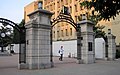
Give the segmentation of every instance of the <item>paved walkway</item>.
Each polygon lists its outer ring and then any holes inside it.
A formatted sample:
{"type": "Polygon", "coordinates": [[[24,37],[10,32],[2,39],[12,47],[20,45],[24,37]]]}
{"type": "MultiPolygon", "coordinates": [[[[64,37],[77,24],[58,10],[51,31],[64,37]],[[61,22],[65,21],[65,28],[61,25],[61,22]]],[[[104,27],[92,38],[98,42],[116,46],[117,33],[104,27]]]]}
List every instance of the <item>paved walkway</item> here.
{"type": "Polygon", "coordinates": [[[18,55],[13,55],[15,56],[4,56],[0,57],[0,75],[120,75],[120,59],[115,61],[107,61],[97,60],[96,63],[92,64],[76,64],[75,62],[76,60],[72,58],[64,58],[64,61],[60,61],[59,62],[58,57],[54,57],[55,67],[53,68],[48,69],[34,70],[21,70],[17,69],[18,61],[18,55]]]}

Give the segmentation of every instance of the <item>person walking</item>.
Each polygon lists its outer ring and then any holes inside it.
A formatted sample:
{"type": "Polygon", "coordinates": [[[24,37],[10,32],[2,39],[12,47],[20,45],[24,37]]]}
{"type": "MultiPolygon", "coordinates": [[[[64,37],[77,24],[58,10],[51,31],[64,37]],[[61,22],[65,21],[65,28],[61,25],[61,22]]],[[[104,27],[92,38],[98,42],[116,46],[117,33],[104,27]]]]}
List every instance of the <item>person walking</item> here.
{"type": "Polygon", "coordinates": [[[62,61],[63,59],[63,50],[64,52],[63,47],[62,45],[59,51],[60,56],[59,60],[62,61]]]}

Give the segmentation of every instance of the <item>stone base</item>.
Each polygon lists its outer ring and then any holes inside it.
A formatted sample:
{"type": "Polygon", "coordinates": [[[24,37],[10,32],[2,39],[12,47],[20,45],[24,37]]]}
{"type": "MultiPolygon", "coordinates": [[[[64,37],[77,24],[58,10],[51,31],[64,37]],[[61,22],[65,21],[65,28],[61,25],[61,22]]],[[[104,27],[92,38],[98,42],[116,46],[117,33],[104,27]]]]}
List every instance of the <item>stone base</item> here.
{"type": "Polygon", "coordinates": [[[51,64],[51,68],[54,67],[54,63],[52,61],[51,64]]]}
{"type": "Polygon", "coordinates": [[[91,64],[95,63],[95,58],[93,53],[91,52],[92,53],[88,52],[90,54],[86,54],[88,53],[82,55],[83,64],[91,64]]]}
{"type": "Polygon", "coordinates": [[[83,64],[83,60],[77,60],[76,63],[79,64],[83,64]]]}
{"type": "Polygon", "coordinates": [[[0,52],[0,56],[11,56],[11,54],[10,53],[5,51],[6,52],[0,52]]]}
{"type": "Polygon", "coordinates": [[[25,63],[22,63],[18,64],[18,69],[28,69],[28,65],[25,63]]]}
{"type": "Polygon", "coordinates": [[[22,63],[18,65],[18,69],[31,69],[29,70],[34,69],[45,69],[54,67],[53,63],[52,63],[48,64],[50,63],[46,64],[41,64],[43,63],[39,64],[39,67],[38,64],[30,64],[22,63]]]}
{"type": "Polygon", "coordinates": [[[79,64],[91,64],[96,62],[93,60],[88,60],[86,61],[82,59],[83,60],[77,60],[76,63],[79,64]]]}
{"type": "Polygon", "coordinates": [[[114,61],[116,59],[114,58],[108,58],[108,61],[114,61]]]}
{"type": "Polygon", "coordinates": [[[28,69],[45,69],[53,67],[51,66],[53,65],[46,63],[47,64],[40,63],[42,64],[37,65],[39,64],[30,64],[28,67],[28,69]]]}
{"type": "Polygon", "coordinates": [[[107,57],[103,59],[107,61],[109,59],[107,57]]]}
{"type": "Polygon", "coordinates": [[[90,59],[90,56],[88,60],[88,58],[81,59],[83,60],[83,64],[91,64],[95,63],[95,59],[91,57],[90,59]]]}
{"type": "Polygon", "coordinates": [[[88,60],[90,61],[83,61],[83,64],[92,64],[96,62],[94,61],[88,60]]]}

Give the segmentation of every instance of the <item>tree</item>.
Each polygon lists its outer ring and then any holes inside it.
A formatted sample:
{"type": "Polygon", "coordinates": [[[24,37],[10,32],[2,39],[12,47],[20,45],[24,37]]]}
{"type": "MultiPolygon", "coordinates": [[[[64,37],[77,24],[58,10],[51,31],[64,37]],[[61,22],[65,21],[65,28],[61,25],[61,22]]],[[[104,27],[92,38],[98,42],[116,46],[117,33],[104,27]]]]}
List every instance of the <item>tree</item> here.
{"type": "Polygon", "coordinates": [[[81,3],[81,5],[86,7],[87,6],[89,8],[94,8],[93,12],[93,16],[95,11],[99,14],[97,14],[100,18],[104,20],[108,20],[109,22],[110,18],[116,19],[115,18],[118,13],[119,16],[120,10],[120,0],[92,0],[90,1],[85,1],[81,3]]]}
{"type": "Polygon", "coordinates": [[[20,27],[23,27],[25,24],[25,20],[23,18],[22,20],[19,24],[20,27]]]}
{"type": "Polygon", "coordinates": [[[105,27],[103,26],[97,25],[99,26],[95,26],[94,25],[93,30],[95,33],[95,38],[102,38],[100,37],[105,38],[106,37],[105,34],[105,32],[101,30],[105,27]]]}
{"type": "MultiPolygon", "coordinates": [[[[86,8],[92,10],[92,12],[91,17],[95,19],[94,20],[95,20],[97,25],[98,21],[103,20],[101,19],[105,20],[109,20],[108,21],[112,18],[115,19],[116,15],[119,15],[120,11],[120,0],[94,0],[88,1],[86,0],[81,3],[80,4],[81,6],[86,8]]],[[[95,25],[94,28],[96,30],[93,30],[97,33],[95,34],[104,34],[104,32],[101,33],[99,30],[99,27],[95,28],[97,27],[95,25]]],[[[94,19],[90,19],[92,20],[94,19]]],[[[105,36],[104,37],[105,39],[105,36]]]]}
{"type": "Polygon", "coordinates": [[[5,37],[0,37],[0,46],[3,47],[1,46],[5,47],[12,43],[12,36],[13,38],[12,28],[6,26],[2,26],[1,24],[0,29],[0,33],[4,33],[5,35],[5,37]]]}
{"type": "MultiPolygon", "coordinates": [[[[106,36],[105,37],[105,32],[101,30],[106,26],[101,25],[97,25],[97,24],[102,18],[97,14],[99,13],[94,14],[94,10],[92,8],[91,10],[91,2],[85,1],[79,4],[83,7],[85,8],[83,9],[87,9],[86,13],[85,13],[87,17],[88,20],[92,21],[95,25],[93,26],[93,30],[95,33],[95,38],[101,38],[99,37],[105,38],[106,36]],[[92,13],[91,11],[92,10],[92,13]]],[[[81,19],[81,18],[80,17],[80,19],[81,19]]]]}
{"type": "Polygon", "coordinates": [[[14,34],[13,37],[13,42],[14,44],[18,44],[20,39],[19,38],[19,34],[18,30],[14,28],[13,33],[14,34]]]}
{"type": "MultiPolygon", "coordinates": [[[[14,34],[13,38],[13,40],[14,38],[13,43],[18,44],[19,44],[21,39],[22,42],[25,42],[25,34],[20,33],[17,29],[14,28],[13,33],[14,34]],[[20,35],[21,34],[23,35],[20,35]],[[20,37],[21,37],[21,38],[20,39],[20,37]]],[[[23,28],[25,24],[25,20],[23,18],[22,20],[19,24],[19,27],[22,28],[23,28]]]]}

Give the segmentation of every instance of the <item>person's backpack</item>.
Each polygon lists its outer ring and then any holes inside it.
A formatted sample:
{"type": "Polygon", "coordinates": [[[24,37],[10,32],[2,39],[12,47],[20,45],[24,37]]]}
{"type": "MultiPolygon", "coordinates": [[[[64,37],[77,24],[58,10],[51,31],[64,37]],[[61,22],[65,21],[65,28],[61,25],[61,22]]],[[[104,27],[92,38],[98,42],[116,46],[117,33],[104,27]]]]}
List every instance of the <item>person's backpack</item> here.
{"type": "Polygon", "coordinates": [[[60,53],[60,50],[57,52],[60,53]]]}

